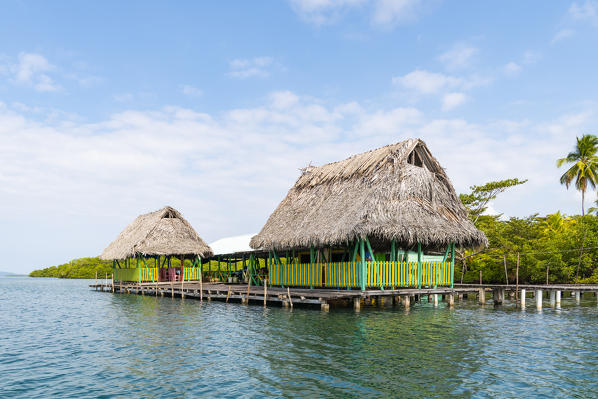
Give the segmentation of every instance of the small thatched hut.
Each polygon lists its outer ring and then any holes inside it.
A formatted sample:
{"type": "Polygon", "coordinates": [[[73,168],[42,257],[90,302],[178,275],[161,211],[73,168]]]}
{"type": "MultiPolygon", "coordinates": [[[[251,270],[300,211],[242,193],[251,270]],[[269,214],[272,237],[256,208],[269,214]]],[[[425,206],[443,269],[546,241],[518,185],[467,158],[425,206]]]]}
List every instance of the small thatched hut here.
{"type": "Polygon", "coordinates": [[[159,210],[138,216],[134,221],[123,230],[117,238],[105,249],[100,258],[106,260],[113,260],[115,280],[124,281],[163,281],[196,280],[200,278],[201,270],[201,260],[213,255],[212,251],[180,213],[172,207],[167,206],[159,210]],[[174,257],[175,265],[171,264],[174,257]]]}
{"type": "Polygon", "coordinates": [[[363,289],[368,286],[433,285],[452,284],[455,244],[464,247],[476,247],[488,245],[485,235],[474,226],[455,192],[446,173],[421,139],[411,139],[353,156],[345,160],[316,167],[307,167],[259,233],[251,241],[250,246],[270,251],[275,275],[272,280],[283,285],[294,285],[295,279],[293,265],[310,263],[299,267],[299,273],[306,273],[309,284],[301,285],[358,286],[363,289]],[[295,255],[303,250],[310,251],[303,260],[295,255]],[[288,262],[281,262],[277,255],[283,252],[288,262]]]}

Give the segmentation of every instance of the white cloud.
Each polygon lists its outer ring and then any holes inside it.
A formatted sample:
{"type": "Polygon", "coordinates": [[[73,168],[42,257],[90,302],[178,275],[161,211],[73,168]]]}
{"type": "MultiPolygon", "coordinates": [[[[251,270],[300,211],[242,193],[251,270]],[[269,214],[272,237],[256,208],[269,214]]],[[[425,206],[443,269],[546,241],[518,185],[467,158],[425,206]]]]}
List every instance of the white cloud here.
{"type": "Polygon", "coordinates": [[[134,96],[132,93],[120,93],[113,95],[113,99],[117,102],[128,102],[133,100],[134,96]]]}
{"type": "Polygon", "coordinates": [[[528,50],[524,52],[522,59],[522,63],[528,65],[534,64],[540,60],[541,56],[542,55],[538,52],[530,50],[528,50]]]}
{"type": "Polygon", "coordinates": [[[417,69],[403,76],[393,77],[392,83],[396,85],[425,94],[433,94],[445,89],[449,89],[457,87],[463,84],[463,79],[439,73],[435,73],[424,70],[417,69]]]}
{"type": "Polygon", "coordinates": [[[478,49],[472,46],[461,43],[456,44],[450,49],[439,56],[438,58],[445,66],[449,70],[456,70],[468,67],[471,63],[472,59],[478,51],[478,49]]]}
{"type": "Polygon", "coordinates": [[[374,24],[384,26],[391,27],[402,22],[413,20],[417,18],[420,6],[420,0],[376,0],[372,19],[374,24]]]}
{"type": "Polygon", "coordinates": [[[594,23],[598,21],[598,2],[589,0],[587,0],[583,3],[574,2],[570,7],[568,11],[570,16],[574,19],[579,20],[588,20],[594,23]]]}
{"type": "Polygon", "coordinates": [[[56,67],[49,62],[46,58],[39,54],[23,52],[19,54],[17,63],[11,65],[4,69],[9,71],[11,75],[11,80],[16,84],[26,86],[41,92],[58,91],[60,87],[49,75],[50,72],[55,71],[56,67]]]}
{"type": "Polygon", "coordinates": [[[467,100],[467,96],[463,93],[457,92],[452,92],[444,95],[442,102],[442,110],[447,111],[451,110],[463,104],[467,100]]]}
{"type": "Polygon", "coordinates": [[[365,4],[369,0],[290,0],[291,7],[301,18],[308,22],[318,25],[322,25],[335,22],[348,9],[365,4]]]}
{"type": "Polygon", "coordinates": [[[520,65],[515,62],[511,61],[505,65],[503,69],[505,74],[508,76],[513,76],[518,74],[521,72],[522,68],[520,65]]]}
{"type": "Polygon", "coordinates": [[[273,57],[256,57],[249,59],[235,59],[229,63],[230,68],[229,75],[236,78],[243,79],[251,77],[267,77],[270,73],[269,69],[273,63],[273,57]]]}
{"type": "Polygon", "coordinates": [[[421,10],[421,0],[289,0],[291,7],[299,16],[303,20],[318,26],[336,23],[342,16],[351,11],[360,11],[364,8],[368,8],[372,24],[376,26],[388,28],[404,22],[416,20],[421,10]]]}
{"type": "Polygon", "coordinates": [[[402,76],[394,77],[391,83],[406,90],[413,95],[415,100],[420,96],[433,96],[441,98],[441,109],[444,111],[449,111],[465,103],[469,96],[465,93],[476,87],[489,84],[492,80],[491,79],[473,75],[466,77],[460,77],[439,73],[430,72],[425,70],[418,69],[402,76]]]}
{"type": "Polygon", "coordinates": [[[486,209],[483,213],[484,215],[495,216],[501,215],[501,212],[499,212],[494,208],[494,204],[493,202],[489,202],[487,205],[486,209]]]}
{"type": "Polygon", "coordinates": [[[173,106],[147,111],[127,110],[95,123],[85,123],[64,118],[42,123],[6,105],[0,108],[0,207],[11,210],[0,215],[0,223],[5,227],[0,233],[7,259],[18,259],[31,242],[37,242],[39,251],[25,258],[22,271],[44,264],[55,264],[77,256],[98,254],[136,215],[169,204],[179,208],[207,241],[248,231],[258,231],[277,204],[297,178],[299,169],[312,161],[316,166],[410,137],[421,137],[446,169],[458,192],[465,192],[470,185],[510,177],[530,178],[530,182],[495,201],[497,208],[509,215],[525,215],[533,212],[576,211],[578,205],[558,183],[559,171],[553,161],[566,153],[574,143],[575,133],[598,123],[598,114],[591,105],[587,111],[534,123],[516,120],[475,123],[460,119],[432,119],[414,107],[374,109],[359,103],[328,104],[322,100],[304,97],[290,91],[274,92],[260,106],[235,109],[213,115],[173,106]]]}
{"type": "Polygon", "coordinates": [[[202,95],[203,94],[202,90],[190,85],[184,85],[180,86],[180,91],[184,94],[191,97],[198,97],[202,95]]]}
{"type": "Polygon", "coordinates": [[[278,91],[280,92],[275,92],[270,95],[271,101],[273,107],[279,109],[287,109],[299,103],[299,97],[291,91],[278,91]]]}
{"type": "Polygon", "coordinates": [[[571,37],[575,34],[575,31],[571,29],[560,29],[554,36],[551,42],[551,44],[553,44],[562,41],[571,37]]]}

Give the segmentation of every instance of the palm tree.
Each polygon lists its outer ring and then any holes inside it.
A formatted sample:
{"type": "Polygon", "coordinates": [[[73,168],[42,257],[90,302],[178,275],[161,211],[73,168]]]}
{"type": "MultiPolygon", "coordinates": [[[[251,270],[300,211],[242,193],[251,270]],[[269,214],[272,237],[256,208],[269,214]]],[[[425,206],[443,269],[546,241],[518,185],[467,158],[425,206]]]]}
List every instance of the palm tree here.
{"type": "Polygon", "coordinates": [[[585,135],[580,138],[576,138],[577,142],[574,150],[565,157],[557,160],[557,168],[565,164],[574,164],[560,177],[560,182],[568,188],[575,179],[575,188],[582,192],[582,216],[585,216],[585,193],[588,187],[596,188],[598,181],[598,138],[594,135],[585,135]]]}
{"type": "MultiPolygon", "coordinates": [[[[557,160],[557,168],[565,164],[574,164],[560,177],[560,182],[565,185],[568,189],[573,181],[577,190],[581,191],[582,195],[582,224],[585,216],[585,193],[588,187],[596,188],[598,181],[598,137],[588,134],[576,139],[577,143],[573,151],[569,153],[566,157],[557,160]]],[[[584,228],[584,234],[580,251],[580,255],[576,275],[576,279],[578,279],[585,241],[586,233],[584,228]]]]}

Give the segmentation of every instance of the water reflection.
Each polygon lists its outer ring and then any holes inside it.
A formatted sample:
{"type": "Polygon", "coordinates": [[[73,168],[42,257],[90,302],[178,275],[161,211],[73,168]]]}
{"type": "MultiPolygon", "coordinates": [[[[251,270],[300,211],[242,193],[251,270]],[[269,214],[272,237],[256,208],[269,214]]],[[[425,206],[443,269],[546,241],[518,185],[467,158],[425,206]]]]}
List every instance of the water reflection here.
{"type": "Polygon", "coordinates": [[[413,304],[408,311],[402,307],[364,308],[358,313],[348,310],[334,310],[329,313],[302,309],[281,309],[162,297],[92,293],[83,281],[21,279],[8,282],[0,279],[0,325],[4,326],[0,341],[0,388],[5,396],[133,396],[156,397],[206,396],[213,397],[365,397],[435,397],[598,396],[598,354],[595,348],[598,337],[596,299],[583,297],[581,307],[570,298],[563,298],[562,309],[519,310],[510,301],[503,307],[480,306],[473,300],[455,303],[455,309],[448,309],[445,304],[413,304]]]}

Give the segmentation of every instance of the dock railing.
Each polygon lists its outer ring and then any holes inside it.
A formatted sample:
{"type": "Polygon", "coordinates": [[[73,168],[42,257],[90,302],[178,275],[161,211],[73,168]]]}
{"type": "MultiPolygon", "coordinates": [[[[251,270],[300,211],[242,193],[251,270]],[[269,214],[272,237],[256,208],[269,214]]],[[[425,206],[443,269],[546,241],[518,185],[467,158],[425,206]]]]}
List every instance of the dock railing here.
{"type": "MultiPolygon", "coordinates": [[[[362,263],[359,261],[349,262],[310,263],[296,264],[274,263],[270,265],[270,282],[273,286],[348,288],[361,288],[361,271],[362,263]]],[[[385,289],[396,287],[425,287],[452,286],[452,267],[451,262],[420,262],[380,261],[367,261],[366,266],[366,287],[385,289]]]]}

